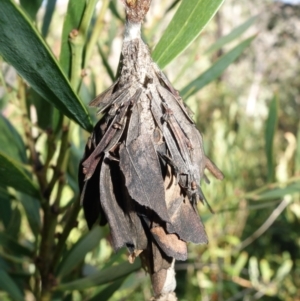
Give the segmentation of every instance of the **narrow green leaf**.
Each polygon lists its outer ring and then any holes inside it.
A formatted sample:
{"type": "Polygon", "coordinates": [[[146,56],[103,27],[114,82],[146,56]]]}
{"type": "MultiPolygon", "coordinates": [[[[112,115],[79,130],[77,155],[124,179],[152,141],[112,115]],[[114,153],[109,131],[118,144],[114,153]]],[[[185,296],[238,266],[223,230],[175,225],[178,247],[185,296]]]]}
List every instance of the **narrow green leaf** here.
{"type": "Polygon", "coordinates": [[[268,261],[266,259],[262,259],[261,261],[260,259],[260,268],[263,282],[266,284],[270,282],[273,274],[273,272],[268,261]]]}
{"type": "Polygon", "coordinates": [[[257,19],[257,16],[250,17],[247,21],[235,28],[228,34],[224,36],[219,39],[212,45],[208,48],[206,52],[213,52],[218,50],[224,46],[225,45],[231,42],[239,37],[249,28],[254,24],[257,19]]]}
{"type": "Polygon", "coordinates": [[[21,9],[13,1],[7,0],[0,0],[0,53],[6,61],[16,68],[19,74],[26,79],[33,88],[47,100],[60,110],[67,116],[75,121],[87,130],[91,130],[92,126],[89,116],[86,109],[81,102],[78,97],[72,89],[67,79],[64,75],[53,55],[39,33],[21,9]]]}
{"type": "Polygon", "coordinates": [[[47,0],[46,10],[45,13],[43,21],[42,29],[42,33],[43,37],[45,37],[47,36],[50,25],[57,0],[47,0]]]}
{"type": "Polygon", "coordinates": [[[30,104],[34,105],[37,115],[37,125],[41,128],[45,130],[54,128],[53,127],[53,111],[56,109],[49,102],[45,101],[45,99],[33,89],[31,87],[27,92],[27,102],[30,104]]]}
{"type": "Polygon", "coordinates": [[[102,236],[102,232],[100,226],[96,226],[85,236],[76,243],[72,248],[64,257],[60,265],[59,266],[57,274],[58,277],[63,277],[72,271],[85,257],[87,253],[95,248],[99,243],[102,236]]]}
{"type": "Polygon", "coordinates": [[[235,47],[230,51],[221,57],[208,69],[198,77],[192,81],[192,82],[182,89],[181,94],[184,100],[197,92],[205,86],[220,76],[228,66],[234,62],[251,43],[255,36],[254,36],[245,40],[235,47]]]}
{"type": "Polygon", "coordinates": [[[176,57],[189,46],[200,33],[217,11],[223,2],[225,0],[183,0],[169,25],[155,48],[153,52],[153,58],[162,69],[176,57]]]}
{"type": "Polygon", "coordinates": [[[11,220],[12,215],[11,200],[7,190],[1,187],[0,188],[0,221],[2,221],[5,228],[6,230],[11,220]]]}
{"type": "Polygon", "coordinates": [[[233,275],[231,276],[239,276],[242,270],[245,266],[248,260],[248,254],[246,252],[242,252],[239,256],[233,267],[232,272],[233,275]]]}
{"type": "Polygon", "coordinates": [[[275,277],[278,282],[283,280],[289,273],[291,270],[293,266],[293,261],[290,259],[288,259],[284,261],[277,271],[276,275],[275,277]]]}
{"type": "MultiPolygon", "coordinates": [[[[15,239],[16,241],[18,240],[21,228],[21,220],[22,218],[20,210],[18,206],[15,206],[12,211],[12,216],[10,222],[6,231],[6,233],[9,233],[10,238],[15,239]]],[[[1,242],[1,237],[0,240],[1,242]]],[[[11,249],[10,250],[11,252],[11,249]]]]}
{"type": "Polygon", "coordinates": [[[267,191],[262,193],[256,197],[255,196],[255,200],[259,200],[278,199],[282,199],[284,196],[289,195],[296,193],[300,193],[300,182],[296,183],[294,183],[285,187],[281,188],[279,188],[271,189],[267,191]]]}
{"type": "Polygon", "coordinates": [[[25,163],[27,162],[26,154],[26,150],[25,146],[21,137],[17,131],[11,123],[0,113],[0,134],[1,132],[0,138],[1,152],[2,152],[16,160],[25,163]]]}
{"type": "Polygon", "coordinates": [[[110,67],[109,63],[107,59],[107,56],[103,51],[101,47],[100,43],[97,43],[97,45],[98,51],[102,59],[103,64],[107,72],[107,73],[112,81],[113,83],[115,79],[114,75],[114,72],[112,70],[111,65],[110,67]]]}
{"type": "Polygon", "coordinates": [[[278,118],[278,99],[275,95],[270,104],[268,117],[266,122],[265,137],[265,150],[267,159],[268,179],[269,183],[274,181],[275,173],[275,166],[274,161],[273,146],[275,134],[277,128],[278,118]]]}
{"type": "Polygon", "coordinates": [[[103,301],[107,301],[111,298],[114,293],[118,291],[121,286],[126,278],[125,277],[115,281],[93,296],[89,301],[99,301],[99,300],[103,301]]]}
{"type": "Polygon", "coordinates": [[[35,20],[37,12],[39,9],[43,1],[44,0],[20,0],[20,3],[21,5],[32,19],[33,20],[35,20]]]}
{"type": "Polygon", "coordinates": [[[12,300],[21,301],[25,301],[25,300],[22,293],[19,288],[13,280],[4,270],[0,270],[0,289],[7,292],[12,299],[12,300]]]}
{"type": "Polygon", "coordinates": [[[61,42],[61,49],[59,62],[67,77],[70,78],[71,62],[72,54],[71,49],[69,43],[69,36],[70,32],[74,29],[78,29],[80,25],[82,18],[86,5],[86,1],[70,0],[68,4],[67,14],[66,14],[64,22],[62,35],[61,42]]]}
{"type": "Polygon", "coordinates": [[[4,270],[7,271],[11,268],[10,267],[7,261],[0,255],[0,270],[4,270]]]}
{"type": "Polygon", "coordinates": [[[297,134],[297,143],[295,159],[295,174],[300,174],[300,122],[299,122],[297,134]]]}
{"type": "Polygon", "coordinates": [[[40,203],[37,199],[25,194],[21,194],[20,196],[20,200],[23,206],[31,229],[34,235],[37,237],[40,232],[41,227],[40,212],[40,203]]]}
{"type": "Polygon", "coordinates": [[[57,286],[55,290],[65,290],[63,291],[72,290],[80,290],[100,285],[108,283],[117,280],[126,276],[140,269],[141,267],[141,262],[137,258],[133,264],[127,262],[114,266],[108,268],[94,274],[88,277],[83,278],[78,280],[67,283],[63,283],[57,286]]]}
{"type": "MultiPolygon", "coordinates": [[[[1,249],[3,248],[0,248],[0,259],[3,258],[9,262],[19,264],[33,263],[32,262],[30,259],[26,258],[21,258],[18,256],[11,255],[11,252],[6,252],[1,249]]],[[[8,271],[9,271],[9,269],[5,269],[8,271]]],[[[1,265],[0,267],[1,269],[1,265]]],[[[14,273],[16,273],[15,271],[14,273]]]]}
{"type": "Polygon", "coordinates": [[[23,192],[32,196],[39,197],[39,191],[37,186],[28,176],[24,170],[21,164],[15,161],[11,158],[5,155],[4,153],[0,152],[0,176],[1,180],[0,185],[5,187],[6,186],[12,187],[17,190],[23,192]]]}
{"type": "Polygon", "coordinates": [[[172,4],[167,8],[166,13],[167,13],[176,7],[176,5],[182,0],[174,0],[172,4]]]}
{"type": "Polygon", "coordinates": [[[116,0],[111,0],[109,3],[109,8],[114,16],[123,23],[124,23],[125,20],[124,19],[119,13],[117,9],[116,0]]]}
{"type": "Polygon", "coordinates": [[[249,261],[249,273],[251,282],[255,287],[259,282],[259,275],[260,277],[259,271],[258,262],[256,257],[252,256],[249,261]]]}
{"type": "Polygon", "coordinates": [[[8,250],[12,253],[17,255],[20,257],[24,256],[28,257],[32,257],[32,251],[26,247],[22,245],[17,241],[15,239],[4,233],[0,232],[0,245],[7,250],[8,250]]]}
{"type": "Polygon", "coordinates": [[[54,134],[55,134],[59,133],[62,128],[63,122],[63,116],[60,111],[54,108],[53,111],[53,115],[52,122],[53,130],[54,134]]]}

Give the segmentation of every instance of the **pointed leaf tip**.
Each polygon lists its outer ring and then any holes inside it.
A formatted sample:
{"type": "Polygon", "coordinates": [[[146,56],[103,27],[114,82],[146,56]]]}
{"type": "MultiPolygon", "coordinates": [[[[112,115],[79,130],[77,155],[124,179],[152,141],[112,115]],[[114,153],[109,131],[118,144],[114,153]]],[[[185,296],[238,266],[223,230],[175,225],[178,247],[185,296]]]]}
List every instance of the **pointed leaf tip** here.
{"type": "Polygon", "coordinates": [[[75,121],[86,130],[92,130],[92,124],[86,109],[76,94],[72,89],[69,82],[57,62],[55,58],[43,39],[40,34],[20,7],[12,1],[6,0],[1,0],[0,5],[0,53],[7,62],[12,65],[23,78],[42,96],[64,114],[75,121]]]}

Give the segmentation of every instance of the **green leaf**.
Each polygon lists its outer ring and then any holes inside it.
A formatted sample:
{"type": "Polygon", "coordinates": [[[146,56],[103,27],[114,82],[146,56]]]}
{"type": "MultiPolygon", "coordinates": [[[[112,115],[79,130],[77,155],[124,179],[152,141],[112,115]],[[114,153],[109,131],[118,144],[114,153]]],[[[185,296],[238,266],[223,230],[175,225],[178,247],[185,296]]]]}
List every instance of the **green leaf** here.
{"type": "Polygon", "coordinates": [[[86,1],[70,0],[68,4],[67,14],[66,14],[64,22],[62,35],[61,42],[60,63],[61,66],[65,73],[68,78],[70,77],[71,63],[72,54],[69,42],[69,36],[70,32],[74,29],[78,29],[80,25],[82,18],[86,5],[86,1]]]}
{"type": "Polygon", "coordinates": [[[121,286],[126,278],[125,277],[115,281],[93,296],[89,301],[100,301],[98,300],[104,301],[108,301],[113,294],[118,291],[118,290],[121,286]]]}
{"type": "Polygon", "coordinates": [[[52,129],[53,127],[52,121],[53,119],[53,112],[55,109],[49,102],[45,101],[45,99],[33,89],[31,87],[27,92],[27,101],[32,104],[33,104],[36,110],[37,116],[37,125],[41,128],[45,130],[52,129]]]}
{"type": "Polygon", "coordinates": [[[53,55],[39,33],[18,5],[9,0],[0,0],[0,53],[6,61],[12,65],[18,72],[35,90],[64,114],[75,121],[87,130],[92,130],[92,125],[86,109],[70,86],[69,82],[62,71],[53,55]]]}
{"type": "Polygon", "coordinates": [[[270,282],[273,274],[273,272],[268,261],[266,259],[262,259],[260,262],[260,268],[263,282],[266,284],[270,282]]]}
{"type": "Polygon", "coordinates": [[[295,174],[300,174],[300,123],[299,121],[297,135],[297,141],[296,139],[297,143],[295,159],[295,174]]]}
{"type": "Polygon", "coordinates": [[[279,188],[271,189],[267,191],[262,193],[256,197],[255,196],[255,200],[261,200],[276,199],[280,199],[287,195],[289,195],[300,192],[300,183],[294,183],[292,184],[282,188],[279,188]]]}
{"type": "Polygon", "coordinates": [[[22,293],[19,288],[13,280],[5,271],[1,270],[0,271],[0,289],[7,292],[12,299],[12,300],[21,301],[25,301],[25,300],[22,293]]]}
{"type": "Polygon", "coordinates": [[[98,49],[98,51],[100,55],[104,66],[107,72],[107,73],[112,81],[113,83],[115,80],[114,72],[113,72],[111,67],[109,63],[107,58],[109,57],[104,53],[104,52],[101,47],[100,43],[97,43],[98,49]]]}
{"type": "Polygon", "coordinates": [[[220,76],[228,66],[234,62],[250,44],[256,36],[253,36],[243,41],[235,47],[230,51],[221,57],[208,69],[198,77],[192,81],[192,82],[182,89],[181,94],[184,100],[197,92],[205,86],[220,76]]]}
{"type": "Polygon", "coordinates": [[[24,170],[21,164],[15,161],[11,158],[5,155],[4,153],[0,152],[0,180],[1,178],[0,186],[8,186],[12,187],[17,190],[23,192],[32,196],[39,197],[39,192],[38,188],[34,182],[30,179],[24,170]]]}
{"type": "Polygon", "coordinates": [[[25,211],[30,227],[34,235],[37,237],[40,232],[41,227],[40,212],[40,203],[37,199],[25,194],[21,194],[20,199],[25,211]]]}
{"type": "Polygon", "coordinates": [[[23,163],[27,162],[26,154],[26,150],[25,146],[21,137],[17,131],[11,123],[1,114],[0,115],[0,134],[1,132],[0,139],[1,151],[7,155],[11,156],[11,157],[16,160],[24,162],[23,163]]]}
{"type": "Polygon", "coordinates": [[[166,13],[167,13],[176,7],[176,5],[182,0],[177,0],[173,1],[173,3],[166,9],[166,13]]]}
{"type": "Polygon", "coordinates": [[[111,0],[109,3],[109,8],[114,16],[123,23],[125,22],[123,21],[125,21],[123,17],[122,18],[117,9],[117,7],[116,0],[111,0]]]}
{"type": "MultiPolygon", "coordinates": [[[[20,210],[18,206],[15,206],[12,211],[12,217],[10,221],[9,225],[6,231],[6,233],[9,233],[9,236],[13,239],[19,240],[18,239],[21,229],[21,224],[22,216],[20,210]]],[[[1,242],[1,237],[0,240],[1,242]]]]}
{"type": "Polygon", "coordinates": [[[67,283],[63,283],[57,286],[55,290],[80,290],[100,285],[108,283],[124,277],[135,271],[139,270],[141,266],[141,262],[137,258],[133,264],[127,262],[114,266],[108,268],[94,274],[88,277],[83,278],[78,280],[67,283]]]}
{"type": "Polygon", "coordinates": [[[45,13],[43,21],[42,29],[42,33],[43,37],[46,37],[48,33],[49,27],[50,25],[57,0],[47,0],[46,10],[45,13]]]}
{"type": "Polygon", "coordinates": [[[268,117],[266,122],[265,137],[265,150],[267,159],[268,179],[269,183],[274,181],[275,173],[275,166],[274,161],[273,146],[275,134],[277,128],[278,118],[278,99],[275,95],[270,104],[268,117]]]}
{"type": "Polygon", "coordinates": [[[0,270],[4,270],[7,271],[11,268],[10,267],[7,261],[0,255],[0,270]]]}
{"type": "Polygon", "coordinates": [[[293,261],[290,259],[286,259],[278,269],[275,277],[278,282],[282,281],[290,272],[293,266],[293,261]]]}
{"type": "Polygon", "coordinates": [[[11,199],[6,189],[0,187],[0,221],[2,221],[5,228],[6,230],[11,220],[12,215],[11,200],[11,199]]]}
{"type": "Polygon", "coordinates": [[[258,262],[256,257],[252,256],[249,261],[249,274],[252,285],[257,286],[259,283],[259,275],[260,277],[259,271],[258,262]]]}
{"type": "Polygon", "coordinates": [[[21,5],[32,19],[33,20],[35,20],[36,15],[43,1],[44,0],[20,0],[20,3],[21,5]]]}
{"type": "Polygon", "coordinates": [[[245,266],[248,260],[248,254],[246,252],[242,252],[239,256],[233,267],[232,272],[232,276],[239,276],[242,270],[245,266]]]}
{"type": "Polygon", "coordinates": [[[165,67],[169,63],[190,45],[200,33],[217,11],[223,2],[225,0],[183,0],[173,18],[153,52],[153,58],[161,68],[165,67]]]}
{"type": "MultiPolygon", "coordinates": [[[[26,264],[31,263],[33,262],[29,259],[21,258],[18,256],[11,255],[11,253],[10,252],[6,252],[1,249],[3,248],[0,248],[0,257],[5,258],[6,261],[15,264],[26,264]]],[[[19,272],[14,271],[10,273],[14,273],[14,275],[19,272]]],[[[10,269],[6,269],[7,271],[11,271],[10,269]]],[[[1,269],[1,264],[0,267],[1,269]]]]}
{"type": "MultiPolygon", "coordinates": [[[[83,149],[81,148],[76,148],[73,144],[70,149],[69,156],[69,160],[67,168],[67,175],[68,183],[72,189],[75,193],[75,194],[79,194],[78,179],[78,170],[79,168],[78,163],[81,159],[82,157],[83,149]]],[[[84,141],[80,134],[79,140],[80,138],[80,145],[84,145],[84,141]]]]}
{"type": "Polygon", "coordinates": [[[208,48],[206,52],[213,52],[218,50],[224,46],[225,45],[231,42],[236,39],[240,36],[250,27],[254,24],[257,19],[257,16],[256,16],[249,18],[247,21],[235,28],[228,34],[224,36],[219,39],[212,45],[208,48]]]}
{"type": "Polygon", "coordinates": [[[24,256],[28,257],[32,257],[32,251],[26,247],[22,245],[16,240],[8,235],[4,233],[0,232],[0,245],[4,248],[10,252],[19,256],[19,257],[24,256]]]}
{"type": "Polygon", "coordinates": [[[99,243],[102,236],[102,232],[100,226],[96,226],[84,237],[77,242],[72,248],[64,257],[61,263],[58,268],[57,276],[59,277],[63,277],[72,271],[85,257],[87,253],[95,248],[99,243]]]}

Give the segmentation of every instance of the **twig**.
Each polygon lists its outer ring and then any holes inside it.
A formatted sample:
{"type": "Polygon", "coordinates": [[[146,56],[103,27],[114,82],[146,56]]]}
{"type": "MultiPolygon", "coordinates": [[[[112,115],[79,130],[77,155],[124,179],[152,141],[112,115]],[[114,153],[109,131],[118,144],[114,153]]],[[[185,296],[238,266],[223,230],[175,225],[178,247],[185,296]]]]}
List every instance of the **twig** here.
{"type": "Polygon", "coordinates": [[[35,148],[35,143],[36,143],[35,139],[32,134],[27,109],[26,97],[25,84],[22,78],[18,76],[19,95],[18,93],[22,115],[22,120],[24,131],[25,137],[29,151],[30,157],[30,163],[32,164],[33,170],[38,180],[41,191],[44,191],[47,185],[47,182],[45,173],[44,168],[39,158],[39,156],[35,148]]]}
{"type": "Polygon", "coordinates": [[[76,222],[77,217],[80,210],[81,209],[80,205],[80,201],[78,198],[74,203],[67,221],[64,227],[64,229],[60,237],[53,256],[52,264],[53,270],[55,270],[59,260],[67,239],[76,222]]]}
{"type": "Polygon", "coordinates": [[[59,179],[63,174],[63,172],[66,167],[64,163],[68,154],[69,144],[69,134],[70,120],[66,117],[64,117],[62,133],[61,141],[61,145],[59,154],[56,165],[53,175],[45,192],[45,198],[49,198],[55,185],[59,179]]]}
{"type": "Polygon", "coordinates": [[[259,229],[258,229],[250,236],[246,239],[239,245],[236,247],[235,251],[239,251],[243,249],[250,244],[259,237],[265,232],[266,232],[269,227],[273,224],[278,217],[290,203],[290,200],[284,199],[279,205],[272,213],[269,217],[262,225],[259,229]]]}

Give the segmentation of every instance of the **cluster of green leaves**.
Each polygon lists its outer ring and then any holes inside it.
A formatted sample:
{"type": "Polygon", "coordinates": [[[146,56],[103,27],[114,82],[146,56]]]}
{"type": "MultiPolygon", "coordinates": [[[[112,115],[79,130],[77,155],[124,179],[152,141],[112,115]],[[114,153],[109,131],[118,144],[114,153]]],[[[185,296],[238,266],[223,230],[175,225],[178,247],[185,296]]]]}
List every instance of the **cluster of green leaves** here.
{"type": "MultiPolygon", "coordinates": [[[[0,100],[2,112],[0,118],[0,300],[95,300],[118,300],[125,297],[132,300],[140,300],[152,296],[149,281],[140,270],[140,264],[138,260],[132,265],[127,262],[124,253],[113,254],[107,241],[108,229],[97,227],[88,232],[80,210],[79,191],[77,184],[77,167],[82,154],[88,131],[92,129],[92,123],[86,104],[95,96],[96,76],[97,72],[88,64],[96,47],[103,63],[101,67],[107,74],[107,78],[114,79],[114,73],[108,59],[111,53],[111,45],[124,21],[124,17],[116,0],[102,0],[100,11],[96,13],[97,0],[82,1],[69,0],[59,41],[61,46],[58,60],[48,44],[53,47],[51,21],[56,18],[56,0],[48,0],[45,5],[45,13],[41,23],[37,18],[37,12],[42,4],[41,0],[21,0],[19,5],[12,0],[1,0],[0,5],[0,80],[4,93],[0,100]],[[11,65],[19,74],[15,81],[10,80],[6,74],[11,65]],[[82,73],[87,68],[91,71],[87,79],[83,80],[82,73]],[[104,19],[107,14],[110,18],[109,26],[104,26],[104,19]]],[[[258,263],[258,258],[240,250],[244,249],[241,233],[227,231],[224,237],[215,240],[207,247],[191,249],[190,259],[186,265],[178,265],[178,293],[182,300],[200,300],[199,287],[203,294],[213,295],[222,283],[225,297],[239,293],[246,282],[251,294],[278,295],[286,275],[291,271],[293,262],[288,252],[282,257],[264,259],[258,263]],[[217,282],[215,265],[220,267],[222,277],[217,282]],[[199,263],[207,265],[197,267],[199,263]]],[[[172,2],[166,12],[177,10],[154,50],[153,58],[163,68],[188,49],[197,49],[198,36],[220,7],[224,0],[185,0],[172,2]]],[[[275,183],[257,190],[245,184],[242,195],[233,194],[240,169],[232,164],[242,156],[226,140],[231,126],[215,119],[213,128],[205,133],[219,141],[213,146],[218,152],[216,158],[229,158],[227,162],[218,162],[225,172],[227,178],[214,195],[218,183],[214,183],[207,191],[210,200],[217,200],[224,194],[231,205],[237,205],[242,200],[248,200],[247,207],[258,208],[249,201],[258,201],[272,209],[278,204],[277,200],[299,191],[297,178],[290,179],[286,184],[275,183]]],[[[195,97],[197,92],[220,76],[226,68],[236,60],[250,44],[254,36],[240,40],[242,36],[257,18],[251,18],[209,47],[206,54],[209,58],[226,45],[235,45],[211,64],[207,70],[195,76],[181,91],[182,96],[190,101],[192,107],[200,110],[195,97]]],[[[276,96],[271,104],[266,127],[267,181],[274,181],[275,169],[274,144],[278,115],[278,102],[276,96]]],[[[233,217],[240,223],[239,210],[235,208],[213,216],[208,214],[204,216],[209,236],[213,237],[233,217]],[[217,220],[216,227],[212,226],[212,219],[217,220]]],[[[184,73],[193,60],[189,58],[180,73],[184,73]]],[[[145,30],[145,38],[151,42],[151,30],[145,30]]],[[[220,210],[228,205],[221,200],[217,206],[220,210]]],[[[203,125],[210,118],[197,120],[203,125]]],[[[252,228],[245,232],[251,235],[252,228]]],[[[157,24],[164,24],[162,18],[157,24]]]]}

